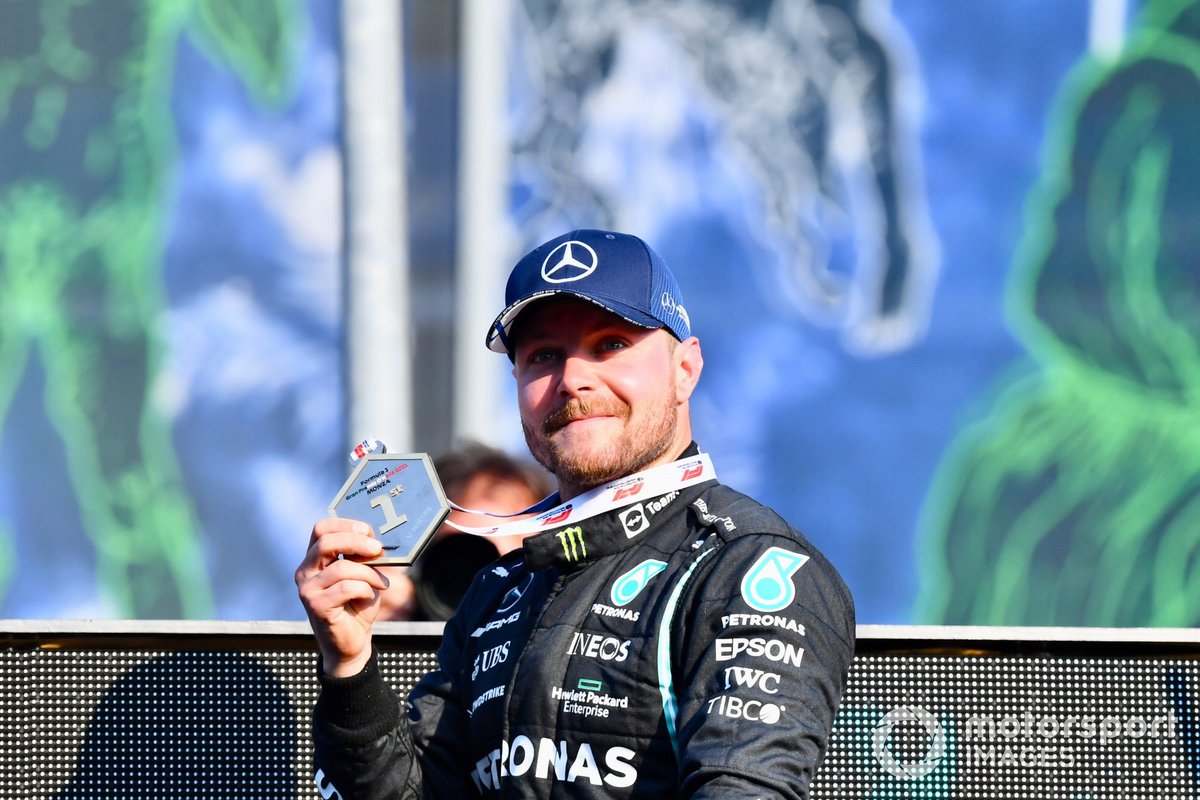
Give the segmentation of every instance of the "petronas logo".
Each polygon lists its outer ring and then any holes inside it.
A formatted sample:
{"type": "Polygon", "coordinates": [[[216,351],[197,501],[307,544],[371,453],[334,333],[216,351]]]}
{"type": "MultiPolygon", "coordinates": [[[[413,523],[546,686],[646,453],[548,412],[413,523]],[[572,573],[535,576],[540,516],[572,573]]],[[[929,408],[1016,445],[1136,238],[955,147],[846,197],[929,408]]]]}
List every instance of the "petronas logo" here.
{"type": "Polygon", "coordinates": [[[614,582],[610,595],[612,603],[617,606],[624,606],[634,600],[637,596],[653,578],[667,567],[666,562],[650,559],[643,562],[621,576],[614,582]]]}
{"type": "Polygon", "coordinates": [[[741,585],[741,592],[744,599],[751,607],[764,612],[774,612],[784,609],[794,601],[796,592],[791,577],[810,557],[778,547],[772,547],[761,556],[744,576],[741,585]]]}
{"type": "Polygon", "coordinates": [[[556,535],[559,539],[564,551],[564,555],[567,560],[573,562],[587,557],[587,552],[583,528],[575,526],[559,531],[556,535]]]}

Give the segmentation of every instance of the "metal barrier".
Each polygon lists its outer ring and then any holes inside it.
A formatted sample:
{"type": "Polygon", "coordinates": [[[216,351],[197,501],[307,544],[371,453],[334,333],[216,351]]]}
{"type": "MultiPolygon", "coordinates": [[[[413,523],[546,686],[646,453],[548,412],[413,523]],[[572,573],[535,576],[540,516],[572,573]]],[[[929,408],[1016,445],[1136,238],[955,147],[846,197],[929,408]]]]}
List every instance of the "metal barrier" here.
{"type": "MultiPolygon", "coordinates": [[[[859,626],[858,652],[824,766],[813,789],[813,798],[1026,798],[1180,800],[1197,797],[1200,783],[1200,631],[1169,629],[1062,629],[859,626]]],[[[305,623],[0,621],[0,798],[192,797],[318,798],[311,776],[309,715],[317,693],[313,640],[305,623]]],[[[441,629],[439,623],[383,623],[376,629],[385,677],[401,693],[431,666],[441,629]]],[[[767,697],[744,704],[747,720],[768,725],[767,697]]]]}

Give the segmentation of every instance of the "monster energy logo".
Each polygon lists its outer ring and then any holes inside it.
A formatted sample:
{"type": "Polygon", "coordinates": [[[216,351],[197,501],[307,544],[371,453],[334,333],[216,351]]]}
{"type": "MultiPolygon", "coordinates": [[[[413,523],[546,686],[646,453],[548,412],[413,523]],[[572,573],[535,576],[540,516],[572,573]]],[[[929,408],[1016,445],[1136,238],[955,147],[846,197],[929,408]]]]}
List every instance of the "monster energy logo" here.
{"type": "Polygon", "coordinates": [[[579,525],[559,531],[556,535],[559,539],[564,551],[564,555],[568,561],[577,561],[581,558],[587,558],[587,552],[583,529],[579,525]]]}

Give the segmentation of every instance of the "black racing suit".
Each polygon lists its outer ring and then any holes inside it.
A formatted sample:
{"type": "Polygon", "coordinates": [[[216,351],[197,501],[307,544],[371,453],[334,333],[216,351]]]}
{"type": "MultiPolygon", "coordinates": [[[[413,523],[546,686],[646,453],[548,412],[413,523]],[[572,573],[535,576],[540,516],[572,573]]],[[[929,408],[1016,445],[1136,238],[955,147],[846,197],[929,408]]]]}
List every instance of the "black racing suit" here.
{"type": "Polygon", "coordinates": [[[831,564],[775,513],[714,480],[655,498],[630,497],[632,504],[597,517],[540,532],[478,575],[454,618],[447,623],[437,667],[412,688],[406,713],[372,661],[358,676],[334,680],[320,672],[322,690],[313,719],[317,781],[324,797],[361,798],[752,798],[804,798],[822,759],[854,650],[854,612],[849,592],[831,564]]]}

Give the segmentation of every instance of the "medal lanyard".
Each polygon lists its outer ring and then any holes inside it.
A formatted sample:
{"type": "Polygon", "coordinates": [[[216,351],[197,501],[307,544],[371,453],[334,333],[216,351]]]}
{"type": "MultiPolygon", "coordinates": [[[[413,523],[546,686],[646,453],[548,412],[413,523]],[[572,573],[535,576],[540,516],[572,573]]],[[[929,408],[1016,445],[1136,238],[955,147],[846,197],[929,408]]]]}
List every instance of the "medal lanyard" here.
{"type": "Polygon", "coordinates": [[[552,495],[527,509],[514,514],[502,515],[462,508],[451,502],[452,507],[460,511],[497,517],[509,517],[532,513],[537,515],[490,527],[464,526],[448,520],[444,523],[462,532],[488,537],[530,534],[571,522],[578,522],[642,500],[649,500],[717,477],[710,458],[705,452],[615,480],[593,489],[569,501],[545,509],[558,495],[552,495]]]}

